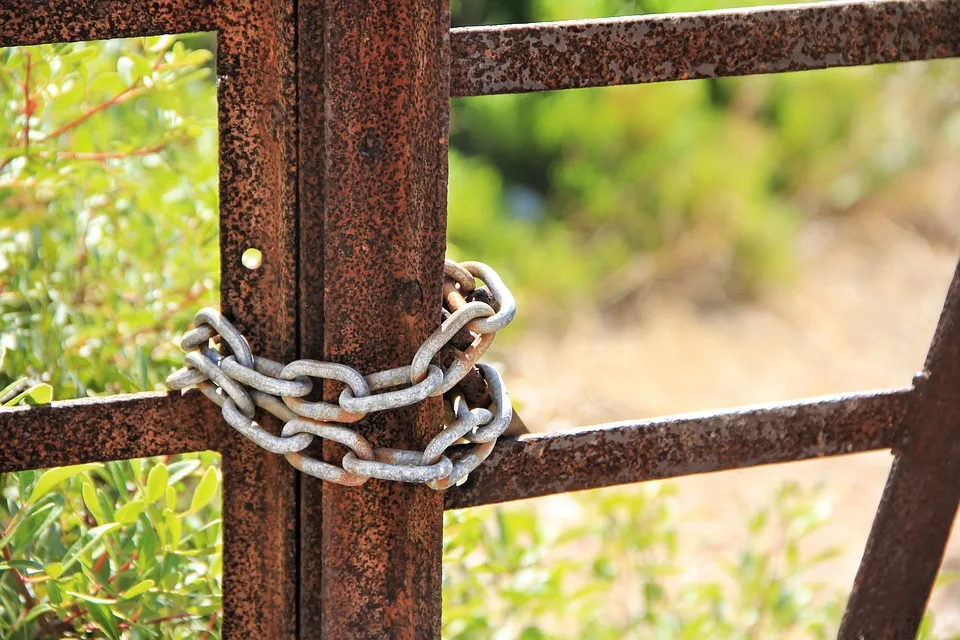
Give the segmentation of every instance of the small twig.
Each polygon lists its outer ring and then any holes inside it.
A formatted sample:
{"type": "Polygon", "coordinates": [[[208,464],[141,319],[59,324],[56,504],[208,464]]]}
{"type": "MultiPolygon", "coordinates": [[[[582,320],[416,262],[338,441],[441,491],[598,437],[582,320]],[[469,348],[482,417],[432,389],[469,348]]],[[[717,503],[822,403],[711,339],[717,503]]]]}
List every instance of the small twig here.
{"type": "Polygon", "coordinates": [[[156,71],[160,68],[164,56],[169,49],[170,45],[172,45],[176,40],[171,40],[169,44],[158,52],[154,60],[152,67],[153,70],[156,71]]]}
{"type": "MultiPolygon", "coordinates": [[[[36,601],[28,589],[23,577],[19,570],[15,567],[11,567],[12,574],[25,601],[28,611],[36,605],[36,601]]],[[[2,551],[3,558],[8,563],[12,562],[12,555],[10,552],[9,548],[5,547],[2,551]]]]}
{"type": "Polygon", "coordinates": [[[202,635],[197,640],[207,640],[213,629],[220,614],[220,612],[214,612],[210,617],[208,621],[207,625],[202,635]]]}
{"type": "Polygon", "coordinates": [[[22,85],[24,94],[24,110],[25,120],[23,132],[23,144],[25,154],[29,154],[30,132],[30,121],[34,108],[34,104],[30,94],[30,78],[32,62],[30,53],[25,53],[26,67],[24,81],[22,85]]]}
{"type": "Polygon", "coordinates": [[[196,618],[200,615],[187,612],[182,612],[175,614],[153,619],[140,623],[146,625],[157,624],[187,618],[196,618]]]}
{"type": "Polygon", "coordinates": [[[122,152],[55,152],[53,153],[43,152],[37,155],[44,158],[54,158],[60,160],[69,160],[94,161],[101,162],[112,159],[119,159],[129,157],[139,157],[158,153],[166,148],[167,144],[165,143],[151,147],[122,152]]]}
{"type": "Polygon", "coordinates": [[[138,554],[139,553],[135,552],[131,555],[131,559],[122,564],[116,571],[115,573],[108,578],[107,583],[111,584],[117,580],[121,574],[130,569],[138,558],[138,554]]]}
{"type": "Polygon", "coordinates": [[[105,550],[92,568],[93,573],[98,573],[102,568],[109,556],[105,550]]]}
{"type": "MultiPolygon", "coordinates": [[[[14,180],[8,181],[0,181],[0,189],[24,189],[37,187],[37,183],[32,180],[26,180],[22,181],[14,180]]],[[[0,169],[2,169],[7,163],[0,163],[0,169]]]]}
{"type": "Polygon", "coordinates": [[[96,106],[89,109],[78,117],[55,130],[42,137],[39,141],[41,143],[57,137],[70,130],[78,126],[96,114],[113,106],[129,99],[137,93],[139,80],[138,80],[112,98],[96,106]]]}

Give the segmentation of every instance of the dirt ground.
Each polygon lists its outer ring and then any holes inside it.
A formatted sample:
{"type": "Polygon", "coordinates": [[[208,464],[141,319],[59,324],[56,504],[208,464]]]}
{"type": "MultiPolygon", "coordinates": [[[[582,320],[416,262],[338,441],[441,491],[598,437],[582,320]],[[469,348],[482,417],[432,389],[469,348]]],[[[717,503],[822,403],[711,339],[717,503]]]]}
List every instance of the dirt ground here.
{"type": "MultiPolygon", "coordinates": [[[[530,331],[520,344],[499,355],[513,396],[521,400],[525,422],[535,431],[561,430],[583,425],[842,392],[908,385],[914,372],[920,369],[960,252],[960,187],[954,166],[951,179],[936,181],[937,190],[918,185],[914,201],[908,189],[898,202],[882,202],[866,213],[811,223],[798,238],[800,265],[794,282],[771,291],[754,302],[703,312],[681,294],[662,294],[646,301],[637,321],[617,326],[595,316],[580,316],[561,337],[530,331]]],[[[817,578],[850,589],[892,459],[888,451],[699,476],[677,480],[683,514],[678,533],[690,548],[691,571],[724,558],[732,559],[743,541],[746,514],[771,501],[775,488],[785,479],[809,485],[825,482],[834,507],[830,523],[818,534],[825,545],[841,544],[845,553],[817,578]]],[[[939,589],[933,600],[939,631],[960,632],[960,584],[939,589]]],[[[960,571],[960,535],[955,532],[943,568],[960,571]]],[[[563,497],[541,503],[562,518],[563,497]]]]}

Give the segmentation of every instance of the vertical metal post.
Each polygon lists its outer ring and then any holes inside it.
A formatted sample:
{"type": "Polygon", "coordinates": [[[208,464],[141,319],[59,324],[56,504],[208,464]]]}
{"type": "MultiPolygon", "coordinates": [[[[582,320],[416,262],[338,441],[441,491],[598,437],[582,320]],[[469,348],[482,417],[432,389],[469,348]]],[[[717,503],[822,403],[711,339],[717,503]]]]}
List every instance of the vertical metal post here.
{"type": "MultiPolygon", "coordinates": [[[[324,0],[298,0],[298,70],[299,136],[299,303],[300,357],[324,360],[324,177],[325,173],[324,114],[324,0]]],[[[300,519],[299,626],[301,639],[320,638],[322,634],[321,615],[321,600],[324,557],[322,553],[322,506],[323,482],[304,473],[300,479],[300,519]]],[[[306,452],[314,457],[323,458],[322,444],[317,442],[306,452]]]]}
{"type": "Polygon", "coordinates": [[[894,448],[895,458],[866,547],[862,561],[838,637],[852,640],[913,638],[916,634],[941,562],[960,500],[960,346],[960,268],[958,264],[924,370],[916,379],[918,403],[898,445],[894,448]]]}
{"type": "MultiPolygon", "coordinates": [[[[284,362],[296,357],[296,290],[295,75],[293,0],[264,0],[232,5],[225,12],[218,39],[221,206],[221,303],[224,311],[249,340],[254,352],[284,362]],[[241,254],[252,246],[263,253],[263,265],[254,271],[241,266],[241,254]]],[[[294,639],[296,632],[296,472],[279,456],[268,453],[223,425],[226,434],[222,450],[224,543],[223,582],[223,634],[225,638],[294,639]]],[[[265,419],[265,426],[278,433],[276,421],[265,419]]]]}
{"type": "MultiPolygon", "coordinates": [[[[300,105],[301,356],[343,362],[367,372],[407,364],[421,341],[439,324],[445,231],[448,113],[448,0],[306,0],[299,5],[300,105]]],[[[301,638],[439,638],[441,602],[442,496],[424,487],[372,480],[357,489],[326,485],[304,478],[301,508],[301,638]]],[[[360,431],[378,446],[420,448],[442,421],[439,400],[405,410],[378,414],[359,424],[360,431]]],[[[333,442],[323,444],[326,459],[339,462],[345,451],[333,442]]],[[[325,394],[334,399],[339,389],[328,384],[325,394]]]]}

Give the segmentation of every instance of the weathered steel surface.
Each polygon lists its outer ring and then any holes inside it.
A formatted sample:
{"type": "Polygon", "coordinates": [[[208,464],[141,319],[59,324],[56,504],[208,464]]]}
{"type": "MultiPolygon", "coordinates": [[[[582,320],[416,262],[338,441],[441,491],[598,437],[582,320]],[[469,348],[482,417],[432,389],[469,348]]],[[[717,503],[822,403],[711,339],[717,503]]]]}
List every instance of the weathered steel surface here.
{"type": "Polygon", "coordinates": [[[879,2],[821,3],[802,6],[768,7],[710,12],[660,15],[599,20],[453,29],[451,37],[452,58],[451,95],[470,96],[757,74],[960,56],[960,0],[897,0],[879,2]]]}
{"type": "MultiPolygon", "coordinates": [[[[218,39],[218,84],[220,141],[221,309],[259,354],[275,361],[291,361],[297,354],[296,136],[295,7],[293,0],[232,0],[214,3],[198,0],[194,4],[217,8],[218,39]],[[262,266],[252,271],[241,264],[241,254],[250,246],[262,251],[262,266]]],[[[282,457],[268,453],[239,434],[231,434],[222,447],[224,530],[223,592],[224,596],[224,635],[229,638],[292,638],[296,637],[297,523],[296,501],[297,473],[282,457]]],[[[264,418],[262,426],[278,435],[278,421],[264,418]]]]}
{"type": "Polygon", "coordinates": [[[55,402],[47,406],[0,409],[0,432],[3,442],[0,452],[0,473],[100,461],[118,460],[217,449],[224,432],[217,408],[196,391],[187,395],[158,393],[146,393],[55,402]]]}
{"type": "Polygon", "coordinates": [[[915,378],[918,394],[916,406],[908,418],[895,445],[895,458],[864,553],[839,636],[846,639],[872,638],[881,639],[911,638],[915,636],[940,565],[960,501],[960,270],[958,266],[922,373],[915,378]]]}
{"type": "MultiPolygon", "coordinates": [[[[299,147],[299,326],[300,330],[299,357],[322,360],[324,353],[324,176],[325,172],[324,81],[324,0],[298,0],[298,69],[300,142],[299,147]]],[[[298,586],[299,602],[299,639],[304,640],[322,637],[321,600],[324,572],[322,503],[323,481],[306,474],[301,474],[299,514],[300,573],[298,586]]],[[[303,453],[323,460],[322,443],[318,441],[303,453]]],[[[313,399],[322,400],[322,390],[316,384],[313,399]]]]}
{"type": "Polygon", "coordinates": [[[445,508],[453,509],[607,486],[887,448],[891,446],[896,429],[903,423],[912,390],[899,389],[876,393],[835,396],[788,403],[741,408],[709,414],[703,413],[592,427],[567,432],[501,440],[485,464],[477,468],[463,486],[447,491],[445,508]]]}
{"type": "MultiPolygon", "coordinates": [[[[346,363],[364,372],[408,363],[418,347],[439,324],[445,238],[448,101],[447,41],[449,21],[447,0],[328,0],[325,4],[324,116],[325,140],[323,307],[324,359],[346,363]]],[[[313,548],[302,548],[304,572],[322,568],[320,593],[303,594],[304,619],[315,617],[310,609],[321,607],[321,628],[301,628],[303,638],[439,638],[441,581],[442,497],[427,487],[372,480],[357,489],[328,484],[322,491],[322,556],[313,548]]],[[[370,417],[357,429],[377,446],[422,448],[443,420],[439,398],[423,404],[370,417]]],[[[345,452],[338,444],[324,443],[326,459],[339,461],[345,452]]],[[[304,104],[304,123],[319,121],[317,105],[304,104]]],[[[325,391],[332,400],[340,390],[329,384],[325,391]]]]}
{"type": "Polygon", "coordinates": [[[228,5],[240,5],[240,0],[214,3],[206,0],[4,0],[0,5],[0,46],[26,45],[189,32],[214,30],[229,22],[231,11],[228,5]]]}

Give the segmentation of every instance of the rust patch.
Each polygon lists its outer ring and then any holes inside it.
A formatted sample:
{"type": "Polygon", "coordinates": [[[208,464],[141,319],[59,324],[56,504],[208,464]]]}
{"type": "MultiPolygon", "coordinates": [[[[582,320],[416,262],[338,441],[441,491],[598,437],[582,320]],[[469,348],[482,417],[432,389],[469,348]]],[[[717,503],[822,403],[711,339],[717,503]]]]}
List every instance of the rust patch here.
{"type": "Polygon", "coordinates": [[[120,460],[207,450],[218,450],[226,425],[220,420],[217,408],[196,391],[182,396],[178,393],[146,393],[56,402],[47,406],[0,409],[0,431],[3,435],[4,445],[0,450],[0,473],[92,462],[120,460]]]}
{"type": "Polygon", "coordinates": [[[619,18],[614,19],[453,29],[451,37],[452,56],[451,95],[459,97],[760,74],[960,56],[960,0],[901,0],[882,2],[865,1],[619,18]]]}
{"type": "Polygon", "coordinates": [[[870,394],[849,395],[780,404],[588,427],[569,432],[527,436],[517,439],[501,439],[488,460],[474,472],[463,486],[448,490],[444,508],[454,509],[629,483],[888,448],[892,445],[896,430],[904,421],[912,390],[904,389],[870,394]]]}
{"type": "MultiPolygon", "coordinates": [[[[220,147],[221,309],[247,338],[254,351],[277,361],[291,361],[297,355],[297,267],[296,206],[297,145],[295,52],[296,34],[293,0],[230,1],[213,3],[195,2],[217,8],[220,147]],[[241,264],[241,255],[250,246],[263,252],[261,268],[251,271],[241,264]]],[[[224,530],[224,636],[242,638],[294,638],[297,634],[297,473],[281,456],[271,455],[235,432],[222,447],[224,530]]],[[[273,419],[263,419],[264,428],[279,434],[279,423],[273,419]]]]}
{"type": "MultiPolygon", "coordinates": [[[[346,363],[362,371],[375,371],[409,362],[421,342],[439,325],[445,236],[448,112],[448,8],[446,0],[329,0],[325,4],[324,116],[323,281],[302,282],[302,309],[313,314],[323,286],[323,359],[346,363]]],[[[321,591],[303,595],[303,618],[315,618],[314,607],[321,607],[320,628],[300,628],[305,637],[340,638],[377,637],[402,639],[440,637],[442,497],[427,487],[372,481],[357,489],[327,484],[322,491],[322,549],[303,546],[302,571],[316,570],[322,562],[321,591]]],[[[442,423],[441,404],[438,399],[415,407],[378,414],[358,424],[360,432],[378,446],[422,448],[442,423]]],[[[317,123],[322,117],[316,106],[303,102],[303,123],[317,123]]],[[[333,442],[323,444],[327,460],[339,460],[345,451],[333,442]]],[[[318,216],[317,211],[302,210],[304,218],[318,216]]],[[[335,390],[331,385],[325,390],[331,400],[335,390]]],[[[321,196],[310,192],[311,203],[321,196]]]]}
{"type": "Polygon", "coordinates": [[[0,47],[53,43],[216,30],[228,11],[206,0],[5,0],[0,6],[0,47]]]}

